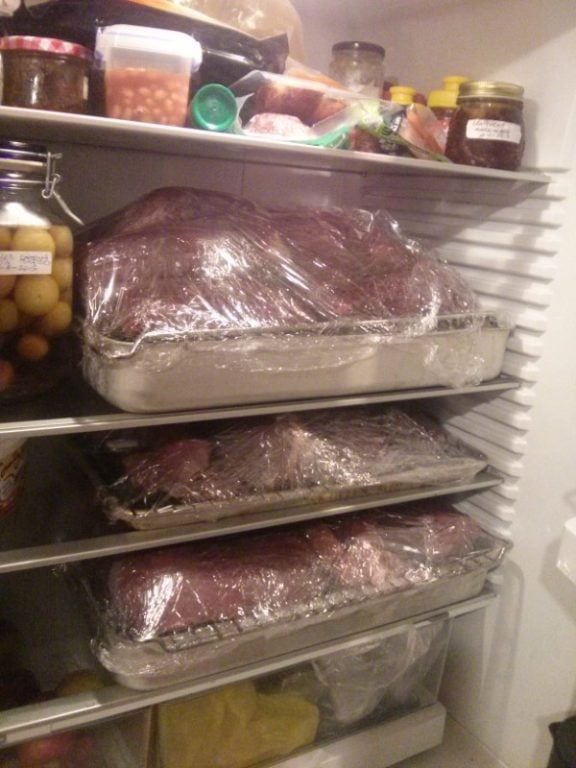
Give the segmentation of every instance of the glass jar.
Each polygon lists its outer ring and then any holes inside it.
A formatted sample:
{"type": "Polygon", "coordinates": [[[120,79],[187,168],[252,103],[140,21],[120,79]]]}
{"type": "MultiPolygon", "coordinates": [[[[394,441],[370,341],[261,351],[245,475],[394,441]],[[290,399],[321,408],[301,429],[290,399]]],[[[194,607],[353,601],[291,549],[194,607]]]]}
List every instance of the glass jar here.
{"type": "Polygon", "coordinates": [[[457,99],[458,93],[454,90],[434,90],[429,92],[427,101],[427,105],[438,119],[440,129],[436,137],[442,150],[445,151],[448,133],[451,120],[457,109],[457,99]]]}
{"type": "Polygon", "coordinates": [[[38,394],[55,384],[69,370],[73,359],[72,320],[73,247],[72,222],[79,223],[55,190],[60,177],[55,172],[56,157],[40,146],[16,142],[0,142],[0,400],[19,399],[38,394]]]}
{"type": "Polygon", "coordinates": [[[352,91],[379,98],[381,94],[384,81],[384,65],[385,49],[381,46],[373,43],[358,41],[342,41],[333,45],[332,50],[333,57],[329,69],[330,76],[352,91]]]}
{"type": "Polygon", "coordinates": [[[80,45],[56,39],[30,36],[7,36],[0,39],[0,50],[2,54],[3,78],[2,104],[9,106],[77,113],[87,113],[88,99],[88,79],[91,54],[87,49],[80,45]]]}
{"type": "Polygon", "coordinates": [[[453,162],[469,165],[506,170],[517,170],[520,166],[525,144],[523,116],[523,88],[517,85],[499,82],[479,81],[461,84],[457,102],[458,108],[451,119],[446,148],[446,154],[453,162]]]}

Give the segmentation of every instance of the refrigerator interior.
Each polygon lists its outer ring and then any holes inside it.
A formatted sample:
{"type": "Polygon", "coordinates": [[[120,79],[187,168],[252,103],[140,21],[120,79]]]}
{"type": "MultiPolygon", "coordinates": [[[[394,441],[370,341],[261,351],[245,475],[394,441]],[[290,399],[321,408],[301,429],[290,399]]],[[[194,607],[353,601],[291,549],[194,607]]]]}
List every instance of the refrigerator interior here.
{"type": "Polygon", "coordinates": [[[380,42],[386,49],[386,74],[425,90],[437,87],[443,75],[456,72],[484,79],[504,80],[524,85],[528,139],[524,165],[550,174],[550,184],[504,181],[316,167],[311,163],[267,163],[202,155],[176,156],[166,150],[147,153],[134,149],[52,142],[64,152],[62,193],[86,221],[113,210],[146,191],[163,185],[188,184],[240,194],[270,205],[359,205],[390,210],[407,232],[437,247],[440,255],[460,267],[487,307],[508,310],[517,326],[507,352],[504,371],[521,379],[521,389],[495,397],[457,397],[437,407],[453,431],[485,451],[494,467],[505,474],[504,485],[467,499],[460,507],[497,532],[513,539],[514,547],[498,574],[501,596],[493,609],[456,620],[441,698],[451,716],[507,768],[545,766],[552,745],[547,725],[576,710],[574,585],[555,567],[563,524],[575,514],[574,459],[576,452],[576,354],[574,308],[576,220],[574,161],[576,149],[576,7],[571,0],[441,0],[336,0],[293,0],[303,21],[308,63],[326,70],[333,41],[357,38],[380,42]]]}

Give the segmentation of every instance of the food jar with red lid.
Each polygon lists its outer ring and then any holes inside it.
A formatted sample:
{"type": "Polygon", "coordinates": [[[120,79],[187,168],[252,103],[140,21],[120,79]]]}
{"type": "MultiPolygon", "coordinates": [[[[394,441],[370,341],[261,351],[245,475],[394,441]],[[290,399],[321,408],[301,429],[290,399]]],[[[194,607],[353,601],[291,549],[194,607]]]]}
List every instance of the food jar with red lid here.
{"type": "Polygon", "coordinates": [[[47,390],[71,371],[75,362],[76,346],[72,332],[73,242],[72,228],[79,223],[57,192],[58,175],[55,166],[57,157],[41,146],[12,141],[1,141],[0,146],[0,402],[28,398],[47,390]]]}
{"type": "Polygon", "coordinates": [[[89,70],[92,56],[89,50],[78,44],[57,39],[31,36],[7,36],[0,39],[0,52],[2,57],[3,75],[3,86],[2,105],[74,113],[86,113],[88,104],[89,70]]]}
{"type": "Polygon", "coordinates": [[[484,81],[464,82],[460,87],[457,103],[457,110],[451,118],[446,148],[446,156],[455,163],[505,170],[517,170],[520,166],[525,144],[523,113],[523,87],[511,83],[484,81]]]}

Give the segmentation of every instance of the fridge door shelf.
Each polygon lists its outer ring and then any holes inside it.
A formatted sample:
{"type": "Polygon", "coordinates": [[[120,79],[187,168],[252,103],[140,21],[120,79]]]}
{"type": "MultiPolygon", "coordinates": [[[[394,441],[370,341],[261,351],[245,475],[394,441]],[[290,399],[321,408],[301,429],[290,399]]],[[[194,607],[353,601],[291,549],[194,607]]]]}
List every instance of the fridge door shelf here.
{"type": "Polygon", "coordinates": [[[321,148],[277,140],[142,123],[87,115],[61,113],[2,106],[0,110],[0,127],[5,135],[49,142],[53,141],[111,147],[150,152],[161,152],[185,156],[198,155],[205,159],[218,159],[280,165],[318,170],[410,174],[445,177],[481,178],[541,185],[551,181],[547,175],[532,170],[506,171],[448,163],[336,149],[321,148]]]}
{"type": "Polygon", "coordinates": [[[277,672],[340,651],[350,650],[369,642],[381,640],[406,631],[410,626],[419,626],[435,621],[454,618],[488,607],[497,597],[491,586],[485,586],[481,593],[473,598],[455,602],[439,610],[427,609],[408,618],[358,631],[355,625],[349,634],[336,638],[319,640],[314,637],[308,644],[288,650],[282,649],[252,662],[200,677],[193,681],[180,682],[151,690],[130,689],[121,685],[110,685],[101,689],[3,711],[0,723],[0,747],[8,747],[35,738],[53,733],[82,727],[131,713],[160,703],[206,692],[226,685],[277,672]]]}
{"type": "Polygon", "coordinates": [[[519,380],[502,375],[478,385],[449,388],[440,386],[332,397],[322,397],[194,410],[135,414],[127,413],[111,406],[79,377],[72,378],[53,391],[30,402],[6,405],[0,429],[0,438],[14,435],[29,437],[63,434],[70,434],[182,423],[189,423],[331,408],[336,408],[383,403],[407,402],[412,400],[443,397],[465,394],[493,394],[519,388],[519,380]]]}

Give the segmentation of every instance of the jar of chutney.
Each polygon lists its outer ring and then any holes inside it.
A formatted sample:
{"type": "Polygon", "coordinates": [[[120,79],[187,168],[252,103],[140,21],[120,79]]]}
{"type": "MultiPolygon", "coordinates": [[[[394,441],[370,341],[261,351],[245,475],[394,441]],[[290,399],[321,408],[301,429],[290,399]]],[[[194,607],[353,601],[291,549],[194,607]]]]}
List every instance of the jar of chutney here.
{"type": "Polygon", "coordinates": [[[457,103],[457,109],[451,120],[447,141],[446,154],[454,163],[506,170],[517,170],[520,166],[525,143],[523,116],[523,87],[509,83],[486,81],[464,82],[460,87],[457,103]]]}

